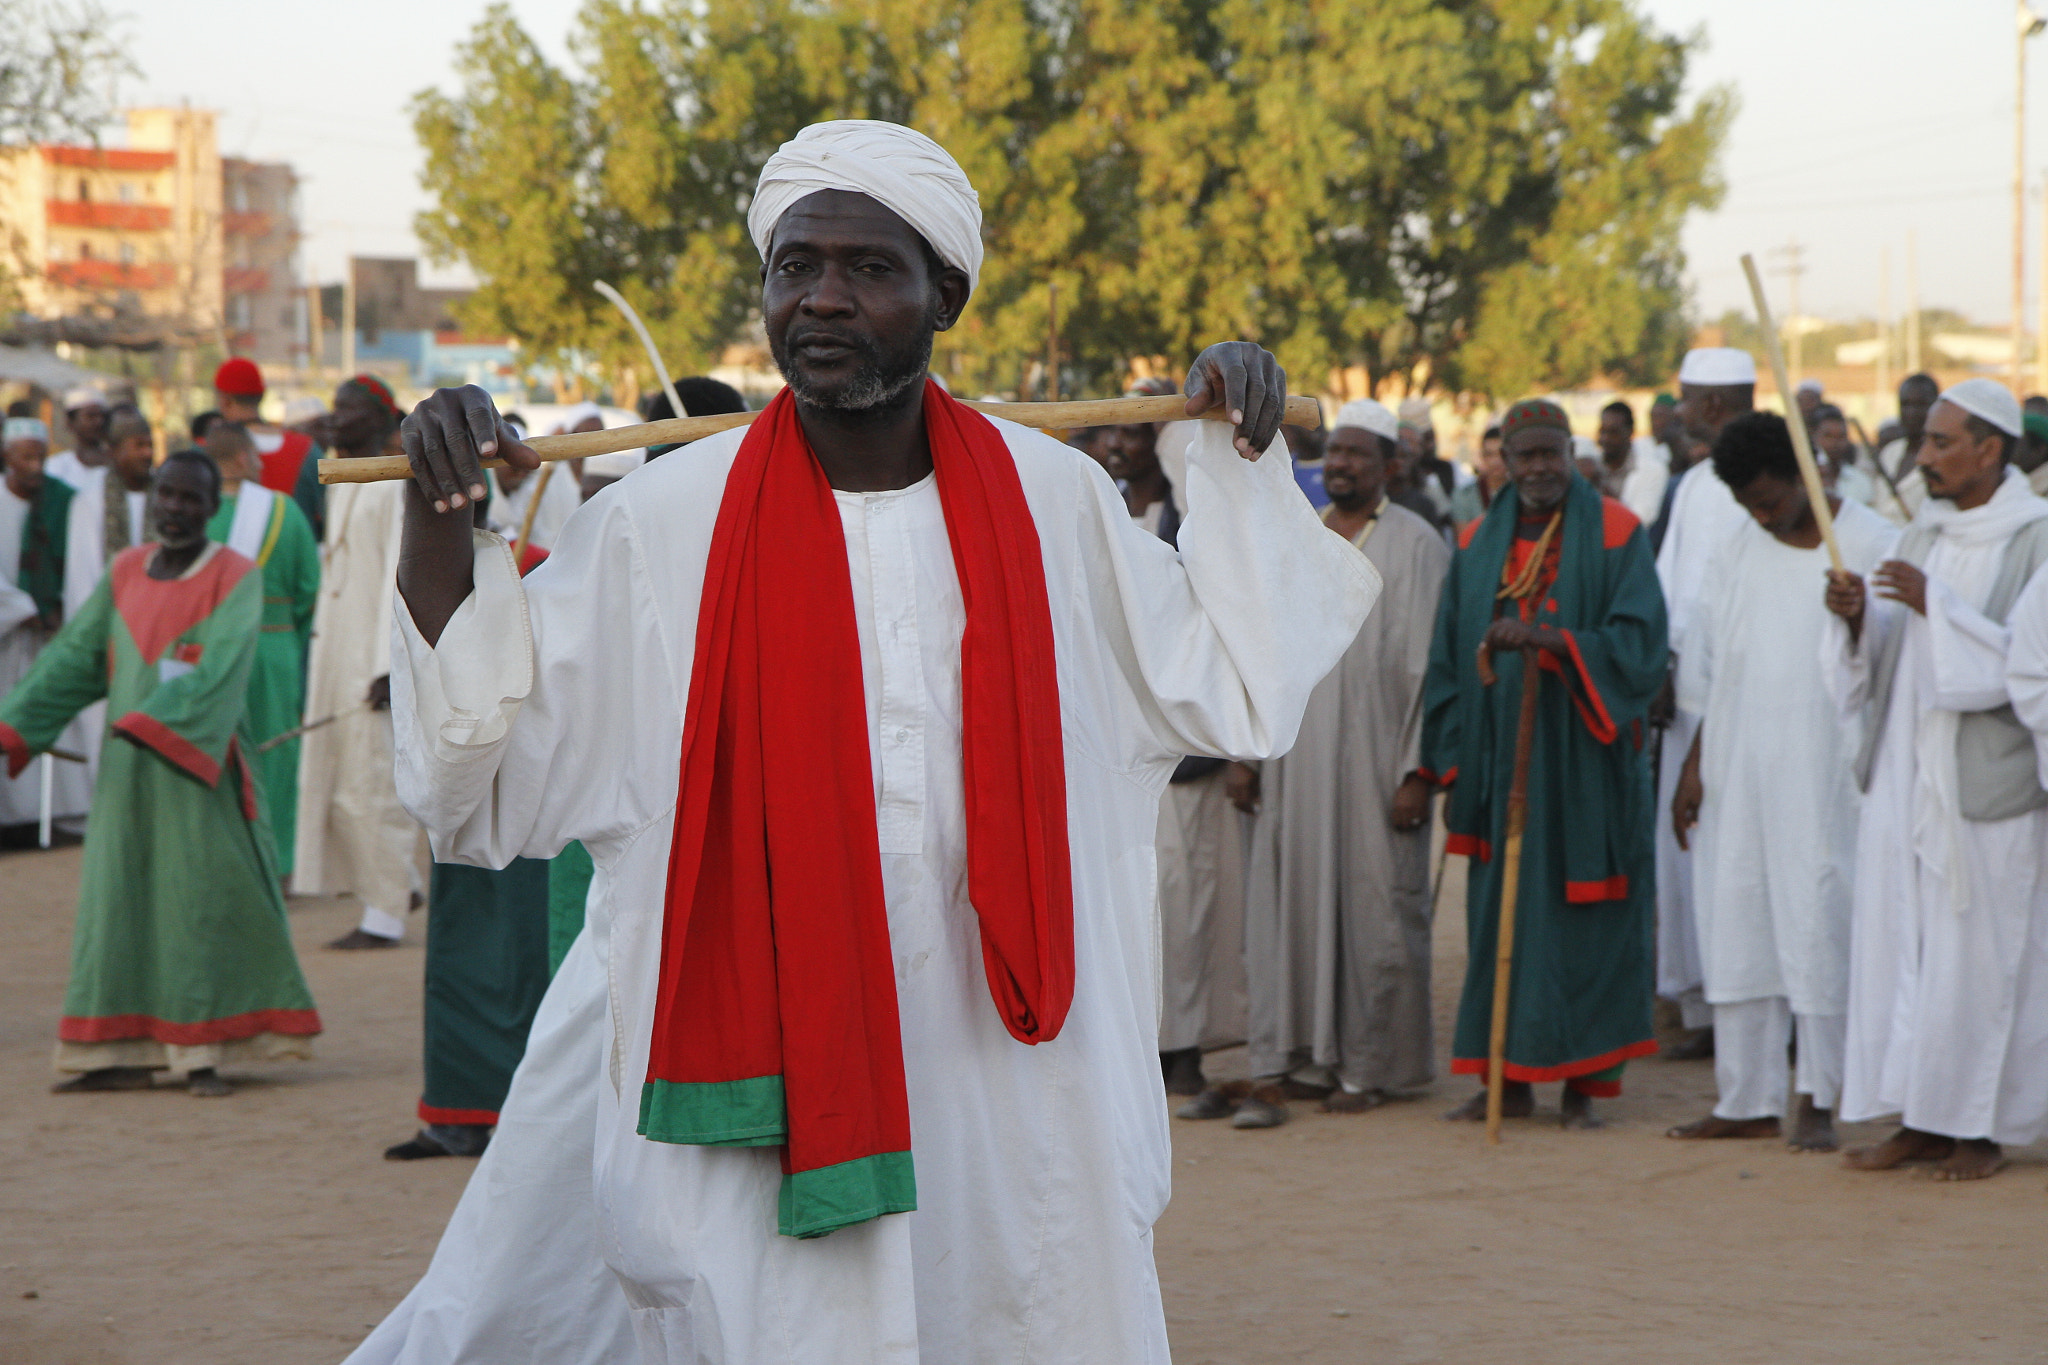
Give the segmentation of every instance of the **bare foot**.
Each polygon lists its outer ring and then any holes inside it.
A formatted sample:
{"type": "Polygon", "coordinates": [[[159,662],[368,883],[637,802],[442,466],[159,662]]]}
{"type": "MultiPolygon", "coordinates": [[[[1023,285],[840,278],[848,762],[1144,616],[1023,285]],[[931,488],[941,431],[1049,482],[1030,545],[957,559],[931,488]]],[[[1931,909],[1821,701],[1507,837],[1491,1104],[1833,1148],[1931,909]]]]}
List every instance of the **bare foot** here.
{"type": "Polygon", "coordinates": [[[1832,1121],[1832,1111],[1816,1107],[1810,1096],[1800,1095],[1793,1133],[1786,1146],[1794,1152],[1832,1152],[1838,1149],[1838,1140],[1832,1121]]]}
{"type": "Polygon", "coordinates": [[[1604,1128],[1604,1121],[1594,1113],[1589,1097],[1567,1086],[1561,1098],[1560,1127],[1569,1130],[1589,1131],[1604,1128]]]}
{"type": "Polygon", "coordinates": [[[1744,1120],[1729,1120],[1711,1114],[1706,1117],[1687,1124],[1670,1128],[1665,1133],[1666,1138],[1686,1140],[1735,1139],[1768,1138],[1780,1136],[1780,1122],[1775,1116],[1744,1120]]]}
{"type": "Polygon", "coordinates": [[[153,1070],[146,1067],[107,1067],[84,1072],[52,1086],[53,1093],[76,1093],[147,1089],[153,1086],[153,1070]]]}
{"type": "Polygon", "coordinates": [[[1946,1181],[1965,1181],[1985,1179],[1995,1174],[2006,1165],[2000,1144],[1986,1139],[1966,1139],[1955,1142],[1953,1153],[1935,1166],[1931,1174],[1934,1179],[1946,1181]]]}
{"type": "Polygon", "coordinates": [[[200,1068],[188,1073],[188,1091],[193,1097],[208,1098],[227,1097],[233,1093],[233,1087],[216,1073],[215,1068],[200,1068]]]}
{"type": "Polygon", "coordinates": [[[1355,1093],[1340,1089],[1325,1097],[1319,1107],[1322,1112],[1344,1114],[1361,1113],[1379,1107],[1387,1102],[1389,1097],[1384,1090],[1373,1088],[1355,1093]]]}
{"type": "MultiPolygon", "coordinates": [[[[1504,1081],[1502,1099],[1502,1113],[1505,1118],[1528,1118],[1534,1111],[1533,1089],[1527,1082],[1504,1081]]],[[[1487,1115],[1487,1091],[1483,1089],[1467,1101],[1443,1115],[1447,1121],[1464,1121],[1483,1122],[1487,1115]]]]}
{"type": "Polygon", "coordinates": [[[1878,1144],[1852,1149],[1843,1155],[1843,1165],[1851,1169],[1869,1171],[1889,1170],[1905,1163],[1942,1160],[1954,1153],[1955,1143],[1951,1138],[1904,1127],[1878,1144]]]}

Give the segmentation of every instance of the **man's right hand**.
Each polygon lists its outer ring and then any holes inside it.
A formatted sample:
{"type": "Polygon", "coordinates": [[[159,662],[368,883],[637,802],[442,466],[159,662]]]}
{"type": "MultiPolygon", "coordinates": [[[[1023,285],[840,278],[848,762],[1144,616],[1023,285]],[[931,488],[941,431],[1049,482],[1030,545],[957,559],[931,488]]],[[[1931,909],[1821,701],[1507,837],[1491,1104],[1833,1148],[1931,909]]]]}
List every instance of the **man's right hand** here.
{"type": "Polygon", "coordinates": [[[540,464],[539,454],[519,440],[515,431],[501,418],[489,394],[477,385],[466,385],[457,389],[438,389],[401,421],[402,440],[417,486],[437,514],[459,510],[486,496],[488,486],[481,461],[496,455],[517,469],[532,470],[540,464]]]}
{"type": "Polygon", "coordinates": [[[1844,620],[1848,625],[1853,639],[1859,639],[1866,606],[1865,586],[1862,577],[1845,570],[1829,570],[1825,599],[1827,609],[1844,620]]]}
{"type": "Polygon", "coordinates": [[[1247,814],[1257,814],[1261,800],[1261,770],[1243,763],[1231,762],[1225,770],[1225,793],[1227,798],[1236,809],[1247,814]]]}

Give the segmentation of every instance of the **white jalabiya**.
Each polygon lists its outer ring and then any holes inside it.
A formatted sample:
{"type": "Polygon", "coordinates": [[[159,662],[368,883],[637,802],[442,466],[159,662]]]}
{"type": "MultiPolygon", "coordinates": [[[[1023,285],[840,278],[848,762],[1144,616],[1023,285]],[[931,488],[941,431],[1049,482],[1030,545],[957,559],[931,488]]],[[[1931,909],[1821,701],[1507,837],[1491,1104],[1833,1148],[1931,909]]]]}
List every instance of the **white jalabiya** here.
{"type": "Polygon", "coordinates": [[[2011,636],[2008,660],[2007,691],[2017,715],[2034,733],[2040,781],[2048,788],[2048,575],[2038,574],[2018,600],[2008,620],[2011,636]]]}
{"type": "Polygon", "coordinates": [[[1906,461],[1907,442],[1901,436],[1885,444],[1875,458],[1883,470],[1891,473],[1894,482],[1888,484],[1881,474],[1874,474],[1875,487],[1872,507],[1897,525],[1903,525],[1910,521],[1926,499],[1925,482],[1916,464],[1906,461]],[[1906,462],[1902,473],[1901,462],[1906,462]]]}
{"type": "MultiPolygon", "coordinates": [[[[1704,798],[1693,848],[1694,907],[1706,998],[1713,1005],[1720,1118],[1745,1119],[1783,1115],[1787,1080],[1785,1031],[1799,1019],[1803,1089],[1823,1109],[1836,1103],[1847,980],[1858,795],[1852,772],[1854,753],[1836,721],[1836,709],[1811,650],[1825,626],[1826,550],[1788,547],[1751,520],[1727,541],[1708,569],[1709,590],[1695,606],[1678,676],[1678,704],[1702,718],[1701,771],[1704,798]]],[[[1836,537],[1848,569],[1867,578],[1895,547],[1897,529],[1871,510],[1845,500],[1835,516],[1836,537]]]]}
{"type": "Polygon", "coordinates": [[[55,477],[76,489],[83,489],[95,471],[103,470],[105,466],[88,466],[80,459],[75,450],[64,450],[51,455],[45,460],[44,471],[46,477],[55,477]]]}
{"type": "Polygon", "coordinates": [[[1653,524],[1661,512],[1664,493],[1670,478],[1667,449],[1652,436],[1642,435],[1634,438],[1617,497],[1646,526],[1653,524]]]}
{"type": "Polygon", "coordinates": [[[550,465],[530,473],[512,493],[502,491],[496,470],[489,470],[491,499],[487,513],[493,528],[509,540],[517,538],[535,496],[540,496],[540,506],[533,516],[531,543],[541,549],[550,551],[558,541],[563,527],[581,503],[580,488],[567,465],[557,464],[543,492],[540,484],[550,465]]]}
{"type": "Polygon", "coordinates": [[[390,615],[402,525],[403,483],[341,484],[329,488],[320,585],[308,658],[305,711],[308,721],[339,717],[333,723],[309,732],[302,741],[293,886],[303,894],[354,893],[363,904],[362,929],[389,938],[403,937],[418,830],[402,806],[393,780],[391,715],[365,706],[371,681],[392,672],[390,615]]]}
{"type": "MultiPolygon", "coordinates": [[[[840,497],[864,670],[886,901],[895,965],[921,1207],[808,1242],[777,1237],[772,1216],[781,1174],[775,1150],[654,1144],[633,1132],[649,1049],[685,702],[708,546],[740,431],[647,465],[585,504],[547,564],[520,583],[498,538],[478,533],[477,587],[430,650],[400,607],[393,679],[400,773],[408,805],[431,830],[438,858],[499,866],[583,839],[597,865],[610,933],[603,973],[563,974],[550,994],[606,995],[601,1071],[557,1048],[529,1054],[502,1120],[516,1123],[544,1068],[571,1067],[598,1096],[594,1174],[575,1144],[538,1144],[492,1169],[503,1189],[554,1188],[559,1218],[486,1209],[450,1236],[526,1247],[536,1272],[516,1283],[443,1286],[468,1302],[523,1293],[536,1320],[554,1320],[544,1269],[579,1287],[600,1256],[622,1279],[643,1360],[671,1363],[1166,1362],[1167,1348],[1150,1233],[1169,1193],[1168,1137],[1158,1081],[1154,837],[1158,798],[1180,754],[1270,756],[1290,746],[1310,691],[1356,634],[1379,589],[1376,571],[1314,518],[1278,441],[1256,464],[1238,459],[1220,423],[1195,443],[1179,553],[1137,528],[1109,479],[1083,453],[1000,421],[1041,538],[1061,694],[1075,902],[1076,998],[1061,1037],[1032,1049],[1012,1040],[990,1004],[964,872],[958,652],[964,612],[935,485],[840,497]]],[[[532,1359],[511,1328],[434,1347],[436,1359],[532,1359]]],[[[358,1365],[407,1359],[405,1341],[383,1337],[358,1365]]],[[[587,1311],[580,1288],[559,1311],[587,1311]]]]}
{"type": "Polygon", "coordinates": [[[235,512],[231,519],[226,544],[253,562],[260,562],[260,555],[269,530],[275,502],[280,495],[253,480],[245,479],[226,494],[236,498],[235,512]]]}
{"type": "MultiPolygon", "coordinates": [[[[28,526],[32,503],[19,497],[0,478],[0,697],[4,697],[26,674],[50,636],[36,620],[40,610],[30,594],[18,586],[22,538],[28,526]]],[[[43,759],[38,758],[16,778],[8,778],[0,767],[0,825],[24,824],[40,820],[42,808],[43,759]]],[[[91,784],[87,766],[53,759],[51,812],[54,817],[72,818],[85,814],[90,804],[91,784]]],[[[57,743],[68,750],[87,741],[86,733],[74,721],[57,743]]]]}
{"type": "MultiPolygon", "coordinates": [[[[1695,924],[1692,854],[1679,847],[1667,815],[1681,769],[1698,727],[1698,715],[1680,706],[1664,733],[1659,760],[1654,850],[1657,885],[1657,994],[1680,1003],[1686,1027],[1703,1027],[1712,1020],[1703,998],[1704,972],[1695,924]]],[[[1723,545],[1752,520],[1706,460],[1682,472],[1656,563],[1666,603],[1669,647],[1682,661],[1688,632],[1713,559],[1723,545]]]]}
{"type": "Polygon", "coordinates": [[[1839,618],[1831,618],[1820,640],[1823,670],[1855,740],[1871,685],[1870,662],[1886,632],[1906,632],[1859,825],[1842,1117],[1855,1122],[1900,1113],[1906,1126],[1943,1135],[2025,1144],[2048,1127],[2048,929],[2048,809],[1998,821],[1966,821],[1956,806],[1956,717],[2006,702],[2009,630],[1980,613],[2012,534],[2048,510],[2011,470],[1990,503],[1961,513],[1947,501],[1928,500],[1917,516],[1941,531],[1925,562],[1927,615],[1872,594],[1859,647],[1839,618]]]}

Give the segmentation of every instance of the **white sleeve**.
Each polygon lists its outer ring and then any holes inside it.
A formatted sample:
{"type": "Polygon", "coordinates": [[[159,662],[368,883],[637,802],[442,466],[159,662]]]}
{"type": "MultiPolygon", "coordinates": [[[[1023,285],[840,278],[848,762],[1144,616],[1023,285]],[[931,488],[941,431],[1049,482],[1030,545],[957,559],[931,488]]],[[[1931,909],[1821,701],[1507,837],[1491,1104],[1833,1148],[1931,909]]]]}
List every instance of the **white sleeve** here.
{"type": "MultiPolygon", "coordinates": [[[[1866,603],[1861,640],[1853,639],[1845,620],[1829,612],[1819,639],[1819,658],[1823,683],[1836,705],[1841,718],[1847,722],[1859,722],[1870,698],[1871,664],[1885,635],[1903,625],[1901,614],[1905,609],[1899,604],[1871,593],[1866,582],[1866,603]]],[[[1871,723],[1883,724],[1881,716],[1871,723]]]]}
{"type": "Polygon", "coordinates": [[[2040,776],[2044,786],[2048,786],[2048,569],[2037,571],[2015,605],[2009,619],[2011,636],[2007,662],[2007,692],[2019,718],[2033,731],[2040,776]]]}
{"type": "Polygon", "coordinates": [[[39,609],[33,597],[26,591],[16,586],[0,581],[0,635],[4,635],[19,625],[38,615],[39,609]]]}
{"type": "Polygon", "coordinates": [[[1098,630],[1120,669],[1157,747],[1141,757],[1157,760],[1189,753],[1251,760],[1283,754],[1293,743],[1310,693],[1350,646],[1380,593],[1381,577],[1362,554],[1323,525],[1295,482],[1285,442],[1277,438],[1257,462],[1244,460],[1235,449],[1227,423],[1189,422],[1186,510],[1175,551],[1137,526],[1107,477],[1096,476],[1087,483],[1082,570],[1098,630]]]}
{"type": "Polygon", "coordinates": [[[1934,705],[1942,709],[1965,712],[1990,710],[2007,702],[2006,678],[2010,633],[2008,627],[1992,621],[1962,601],[1946,584],[1930,577],[1926,582],[1926,610],[1935,689],[1934,705]]]}
{"type": "Polygon", "coordinates": [[[393,698],[397,787],[407,809],[429,830],[437,860],[503,867],[515,856],[552,857],[571,839],[599,841],[627,836],[673,808],[681,742],[682,702],[631,517],[622,499],[608,497],[575,520],[557,553],[521,582],[504,539],[485,531],[475,532],[475,589],[457,610],[434,648],[425,644],[401,598],[395,598],[393,698]]]}
{"type": "MultiPolygon", "coordinates": [[[[1722,618],[1721,593],[1703,594],[1691,617],[1686,637],[1672,641],[1678,662],[1674,680],[1674,695],[1677,709],[1704,717],[1711,689],[1714,647],[1722,618]]],[[[1730,565],[1737,557],[1730,551],[1740,540],[1732,540],[1713,556],[1705,581],[1725,587],[1729,582],[1730,565]]]]}

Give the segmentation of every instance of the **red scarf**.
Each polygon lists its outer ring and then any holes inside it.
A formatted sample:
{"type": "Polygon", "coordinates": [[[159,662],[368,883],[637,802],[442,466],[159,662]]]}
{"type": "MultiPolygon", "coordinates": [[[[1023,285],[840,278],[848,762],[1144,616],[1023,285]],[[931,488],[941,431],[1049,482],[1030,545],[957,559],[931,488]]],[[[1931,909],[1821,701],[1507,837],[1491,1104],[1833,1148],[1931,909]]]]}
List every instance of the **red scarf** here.
{"type": "MultiPolygon", "coordinates": [[[[639,1133],[660,1142],[784,1147],[779,1232],[810,1237],[916,1205],[907,1098],[879,849],[861,658],[840,511],[785,389],[751,425],[729,475],[709,550],[686,716],[649,1075],[641,1095],[639,1133]]],[[[986,976],[998,1012],[1015,1038],[1031,1044],[1057,1037],[1073,997],[1074,959],[1061,726],[1051,624],[1038,539],[1009,448],[990,422],[928,383],[923,417],[966,613],[961,649],[962,729],[969,895],[980,922],[986,976]]]]}

